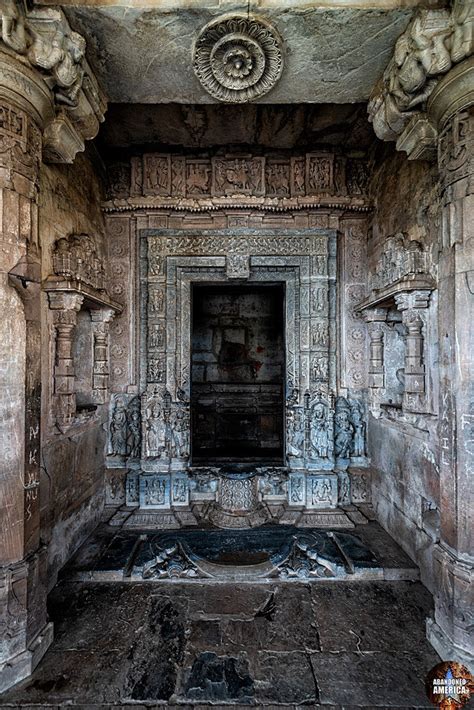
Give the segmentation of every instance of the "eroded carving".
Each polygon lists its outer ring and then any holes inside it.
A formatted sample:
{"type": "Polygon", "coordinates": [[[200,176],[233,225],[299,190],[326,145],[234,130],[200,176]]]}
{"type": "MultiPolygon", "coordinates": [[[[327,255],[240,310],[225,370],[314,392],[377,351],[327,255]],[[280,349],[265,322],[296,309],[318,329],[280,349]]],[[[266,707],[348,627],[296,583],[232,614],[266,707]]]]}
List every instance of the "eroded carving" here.
{"type": "Polygon", "coordinates": [[[368,105],[369,116],[378,137],[384,140],[394,140],[404,129],[415,112],[423,109],[439,78],[449,70],[452,65],[472,55],[474,47],[474,35],[472,29],[474,21],[474,9],[470,0],[455,0],[451,12],[444,9],[419,9],[406,31],[401,35],[396,44],[393,57],[368,105]]]}

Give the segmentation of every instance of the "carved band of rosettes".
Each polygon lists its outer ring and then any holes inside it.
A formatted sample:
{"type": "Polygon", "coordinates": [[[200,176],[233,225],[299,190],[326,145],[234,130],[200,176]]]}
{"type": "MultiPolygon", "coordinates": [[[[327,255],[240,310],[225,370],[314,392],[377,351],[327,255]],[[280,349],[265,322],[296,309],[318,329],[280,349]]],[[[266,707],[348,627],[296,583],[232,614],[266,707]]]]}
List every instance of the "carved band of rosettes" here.
{"type": "Polygon", "coordinates": [[[261,156],[227,156],[210,158],[156,153],[148,153],[131,159],[131,163],[116,163],[109,166],[109,199],[125,199],[129,197],[166,197],[185,198],[246,196],[250,197],[291,198],[307,197],[323,195],[362,196],[366,194],[368,182],[368,170],[366,161],[361,159],[349,159],[329,153],[320,152],[281,158],[261,156]]]}

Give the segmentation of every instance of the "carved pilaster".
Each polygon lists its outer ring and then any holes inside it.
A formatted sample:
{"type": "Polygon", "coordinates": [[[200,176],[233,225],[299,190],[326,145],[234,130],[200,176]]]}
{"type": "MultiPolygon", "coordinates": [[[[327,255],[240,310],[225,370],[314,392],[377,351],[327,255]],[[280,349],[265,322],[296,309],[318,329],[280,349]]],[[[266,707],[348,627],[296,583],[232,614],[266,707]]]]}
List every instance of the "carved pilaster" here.
{"type": "MultiPolygon", "coordinates": [[[[10,53],[3,52],[0,45],[0,310],[0,403],[3,425],[0,429],[0,449],[2,453],[2,474],[0,482],[0,496],[4,502],[3,533],[0,543],[0,627],[7,630],[0,652],[0,692],[28,675],[40,659],[51,641],[52,626],[47,623],[46,604],[47,583],[45,578],[46,556],[40,546],[40,471],[41,337],[40,301],[40,254],[37,229],[37,193],[41,151],[41,128],[52,114],[51,94],[41,75],[10,53]],[[15,627],[11,628],[11,618],[15,618],[15,627]]],[[[17,32],[14,12],[2,25],[3,35],[9,37],[12,44],[23,36],[17,32]]]]}
{"type": "Polygon", "coordinates": [[[115,311],[111,309],[92,310],[91,315],[93,338],[93,396],[94,400],[97,404],[101,404],[105,403],[108,397],[109,377],[109,325],[115,314],[115,311]]]}
{"type": "Polygon", "coordinates": [[[387,308],[373,308],[363,314],[368,325],[369,341],[369,377],[368,386],[372,389],[383,389],[385,385],[384,376],[384,328],[383,324],[386,320],[387,312],[387,308]]]}
{"type": "Polygon", "coordinates": [[[423,412],[426,407],[425,356],[425,337],[424,332],[426,324],[426,310],[429,304],[430,290],[420,290],[397,294],[395,300],[397,307],[402,313],[402,321],[406,328],[405,345],[404,387],[403,400],[403,408],[408,411],[423,412]]]}
{"type": "Polygon", "coordinates": [[[436,584],[434,620],[428,621],[428,637],[442,657],[469,663],[473,661],[471,636],[473,620],[469,594],[472,589],[472,479],[474,471],[474,387],[472,383],[474,340],[472,313],[474,304],[474,169],[474,63],[472,59],[459,64],[439,83],[431,97],[428,111],[440,134],[438,157],[441,182],[443,213],[439,260],[438,298],[439,358],[439,414],[438,433],[440,450],[439,454],[441,540],[434,553],[434,567],[436,584]]]}
{"type": "Polygon", "coordinates": [[[72,351],[74,332],[77,321],[77,313],[80,309],[84,299],[82,295],[74,293],[49,292],[49,306],[54,312],[54,325],[56,333],[55,346],[54,387],[54,405],[56,421],[61,428],[69,425],[75,420],[76,406],[74,362],[72,351]]]}

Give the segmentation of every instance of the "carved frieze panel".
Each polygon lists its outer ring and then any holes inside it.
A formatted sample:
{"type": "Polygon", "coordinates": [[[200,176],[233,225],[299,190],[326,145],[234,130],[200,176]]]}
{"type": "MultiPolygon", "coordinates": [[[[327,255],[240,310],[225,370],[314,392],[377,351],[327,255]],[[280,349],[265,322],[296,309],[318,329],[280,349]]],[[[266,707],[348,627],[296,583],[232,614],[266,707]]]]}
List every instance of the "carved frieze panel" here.
{"type": "Polygon", "coordinates": [[[182,196],[188,195],[193,196],[209,195],[211,184],[211,167],[210,160],[203,159],[197,160],[186,160],[186,179],[184,187],[185,191],[182,196]]]}
{"type": "Polygon", "coordinates": [[[310,509],[327,508],[333,508],[337,506],[338,496],[338,482],[336,473],[331,475],[319,476],[311,475],[307,477],[306,488],[306,508],[310,509]]]}
{"type": "Polygon", "coordinates": [[[325,153],[311,153],[306,155],[306,190],[308,195],[314,195],[323,193],[332,193],[334,188],[334,155],[325,153]]]}
{"type": "Polygon", "coordinates": [[[244,195],[252,195],[259,196],[264,194],[265,188],[264,159],[257,157],[237,157],[235,158],[228,157],[224,158],[212,158],[212,194],[218,196],[239,194],[244,195]]]}
{"type": "Polygon", "coordinates": [[[314,152],[305,154],[277,157],[273,155],[227,154],[214,157],[157,153],[148,153],[131,158],[130,163],[117,162],[109,164],[109,200],[122,200],[127,198],[152,197],[163,200],[170,197],[192,200],[203,198],[221,200],[225,198],[241,200],[245,197],[267,198],[269,206],[276,200],[298,207],[298,199],[332,195],[346,198],[351,195],[360,204],[366,199],[368,183],[368,172],[367,161],[363,159],[351,159],[328,152],[314,152]]]}
{"type": "Polygon", "coordinates": [[[171,158],[169,154],[161,154],[154,153],[143,155],[143,194],[148,195],[171,195],[171,158]]]}

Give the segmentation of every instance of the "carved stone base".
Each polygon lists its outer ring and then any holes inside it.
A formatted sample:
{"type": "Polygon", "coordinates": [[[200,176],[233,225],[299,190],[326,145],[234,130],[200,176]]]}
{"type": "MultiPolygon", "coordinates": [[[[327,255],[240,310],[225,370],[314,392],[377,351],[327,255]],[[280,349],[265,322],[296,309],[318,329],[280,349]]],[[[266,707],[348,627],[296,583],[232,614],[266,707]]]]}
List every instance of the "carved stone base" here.
{"type": "Polygon", "coordinates": [[[49,622],[45,626],[30,644],[28,648],[14,657],[9,659],[0,665],[0,693],[4,692],[9,688],[31,675],[53,641],[53,623],[49,622]]]}
{"type": "Polygon", "coordinates": [[[426,622],[426,630],[427,638],[442,660],[449,661],[454,661],[462,664],[472,669],[474,662],[474,655],[466,651],[455,646],[452,642],[443,632],[437,623],[432,618],[428,618],[426,622]]]}
{"type": "Polygon", "coordinates": [[[224,510],[218,505],[214,503],[210,508],[206,517],[215,525],[220,528],[225,528],[230,529],[234,528],[239,529],[244,529],[252,527],[258,527],[268,521],[271,517],[269,512],[263,505],[254,510],[246,512],[241,511],[235,512],[224,510]]]}

